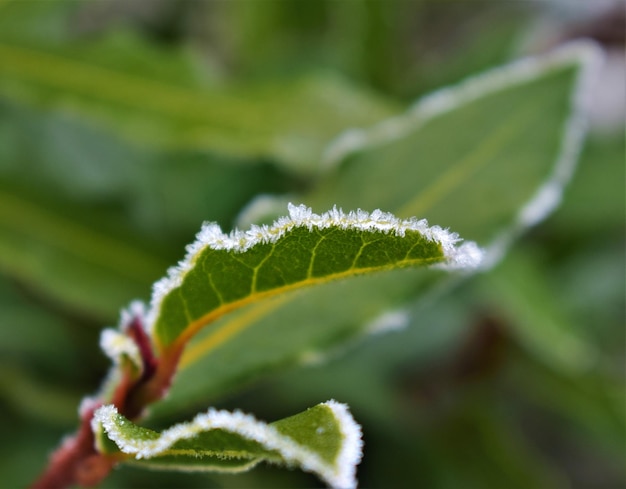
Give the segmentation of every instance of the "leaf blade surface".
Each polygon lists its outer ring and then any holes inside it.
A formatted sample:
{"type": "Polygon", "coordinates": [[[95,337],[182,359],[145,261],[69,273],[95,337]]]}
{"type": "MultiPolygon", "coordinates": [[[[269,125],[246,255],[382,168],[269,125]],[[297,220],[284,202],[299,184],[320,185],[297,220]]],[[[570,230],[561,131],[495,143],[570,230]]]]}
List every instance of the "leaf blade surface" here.
{"type": "Polygon", "coordinates": [[[307,286],[325,283],[337,279],[398,268],[443,264],[452,267],[476,267],[480,260],[481,252],[471,242],[456,248],[457,236],[437,227],[429,227],[425,221],[401,220],[377,210],[371,214],[361,211],[345,214],[336,208],[322,215],[316,215],[304,206],[290,206],[290,218],[281,218],[271,227],[254,227],[246,233],[236,232],[226,236],[216,225],[204,225],[196,242],[189,246],[187,257],[155,286],[150,310],[147,315],[147,322],[158,348],[163,351],[172,345],[182,346],[202,327],[229,312],[253,302],[307,286]]]}
{"type": "Polygon", "coordinates": [[[297,467],[314,473],[334,487],[356,487],[355,468],[360,460],[362,451],[361,430],[344,405],[331,400],[299,414],[268,424],[258,421],[251,416],[212,409],[197,416],[191,422],[176,425],[160,433],[136,425],[117,413],[116,409],[110,405],[99,408],[95,413],[92,424],[100,452],[114,455],[120,451],[128,455],[125,460],[130,461],[134,455],[134,463],[153,468],[226,472],[235,472],[247,470],[262,461],[297,467]]]}

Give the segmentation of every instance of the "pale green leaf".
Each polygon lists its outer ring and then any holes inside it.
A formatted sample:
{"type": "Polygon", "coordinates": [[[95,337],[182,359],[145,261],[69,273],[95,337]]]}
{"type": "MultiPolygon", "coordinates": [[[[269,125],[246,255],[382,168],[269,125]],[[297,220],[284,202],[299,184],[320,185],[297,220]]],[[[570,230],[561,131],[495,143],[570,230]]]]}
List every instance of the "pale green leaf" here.
{"type": "Polygon", "coordinates": [[[145,297],[151,285],[180,254],[180,249],[205,218],[228,224],[245,202],[258,192],[285,189],[285,178],[269,163],[233,160],[188,152],[159,152],[133,145],[115,136],[83,125],[67,117],[26,109],[15,102],[0,101],[0,271],[18,280],[39,295],[86,313],[108,323],[116,317],[120,305],[136,297],[145,297]]]}
{"type": "Polygon", "coordinates": [[[156,50],[140,39],[120,34],[112,38],[78,43],[47,43],[0,38],[0,94],[83,118],[133,140],[161,147],[172,147],[204,150],[242,157],[271,157],[298,171],[311,172],[317,167],[324,147],[340,132],[348,127],[369,125],[391,115],[395,110],[391,105],[333,75],[321,73],[295,79],[251,85],[221,86],[195,75],[200,71],[200,63],[185,53],[156,50]]]}
{"type": "Polygon", "coordinates": [[[234,472],[246,470],[263,461],[297,467],[314,473],[332,487],[356,487],[355,470],[361,456],[361,431],[345,406],[334,401],[328,401],[297,415],[269,424],[258,421],[251,416],[238,412],[233,413],[212,409],[195,417],[191,422],[176,425],[160,433],[137,426],[119,414],[114,406],[103,406],[96,411],[92,424],[97,440],[98,449],[105,454],[114,454],[120,451],[129,456],[123,460],[154,468],[195,471],[234,472]]]}
{"type": "Polygon", "coordinates": [[[0,98],[0,179],[13,190],[23,194],[28,191],[56,202],[67,202],[71,213],[75,214],[87,207],[105,208],[133,229],[148,233],[157,240],[157,246],[166,246],[182,238],[178,246],[185,243],[203,220],[213,220],[225,224],[230,223],[242,206],[259,192],[280,192],[288,188],[286,175],[269,162],[234,158],[191,151],[165,151],[137,145],[117,136],[82,123],[67,115],[42,111],[0,98]]]}
{"type": "Polygon", "coordinates": [[[580,166],[567,192],[565,205],[561,207],[552,220],[551,233],[566,233],[574,238],[587,237],[592,239],[600,234],[606,233],[608,229],[615,230],[617,234],[622,232],[624,224],[624,163],[626,159],[626,132],[617,137],[591,138],[581,156],[580,166]]]}
{"type": "Polygon", "coordinates": [[[515,234],[544,218],[559,202],[563,187],[573,172],[585,134],[585,112],[600,57],[594,45],[580,43],[566,46],[543,56],[527,58],[468,79],[456,86],[439,90],[418,101],[405,115],[390,119],[368,130],[348,132],[327,150],[327,164],[339,167],[337,175],[331,176],[302,200],[315,209],[327,207],[329,202],[348,207],[365,205],[384,208],[400,216],[420,215],[445,227],[449,227],[484,246],[506,239],[505,234],[515,234]]]}
{"type": "Polygon", "coordinates": [[[130,242],[110,235],[96,226],[79,221],[37,201],[24,198],[0,187],[0,271],[35,286],[39,290],[63,303],[74,305],[90,313],[110,317],[119,306],[119,302],[127,302],[129,298],[145,293],[145,287],[159,275],[165,266],[160,256],[152,256],[145,248],[136,246],[130,242]]]}

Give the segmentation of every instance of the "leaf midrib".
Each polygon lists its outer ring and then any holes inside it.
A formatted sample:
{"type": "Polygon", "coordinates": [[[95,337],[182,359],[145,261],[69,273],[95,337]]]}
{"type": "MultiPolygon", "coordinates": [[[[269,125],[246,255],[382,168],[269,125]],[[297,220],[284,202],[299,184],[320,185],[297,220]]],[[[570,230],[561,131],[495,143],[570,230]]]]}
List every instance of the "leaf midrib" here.
{"type": "Polygon", "coordinates": [[[405,204],[397,211],[397,215],[424,215],[435,205],[451,193],[467,179],[472,175],[493,162],[493,158],[506,147],[513,138],[536,112],[536,107],[530,103],[520,112],[504,120],[494,132],[471,152],[455,164],[448,167],[446,171],[439,174],[439,176],[430,187],[405,204]]]}
{"type": "MultiPolygon", "coordinates": [[[[161,353],[167,350],[178,351],[183,348],[192,337],[205,326],[215,321],[229,312],[259,301],[305,288],[351,277],[390,270],[440,263],[447,258],[443,255],[431,258],[406,259],[400,260],[393,263],[380,266],[352,269],[319,277],[310,277],[304,280],[271,289],[266,291],[253,293],[243,298],[217,307],[187,325],[183,331],[171,342],[164,344],[159,340],[160,335],[156,335],[157,347],[161,353]]],[[[227,335],[219,342],[214,342],[211,346],[216,347],[232,335],[227,335]]],[[[240,330],[235,328],[233,334],[240,330]]]]}

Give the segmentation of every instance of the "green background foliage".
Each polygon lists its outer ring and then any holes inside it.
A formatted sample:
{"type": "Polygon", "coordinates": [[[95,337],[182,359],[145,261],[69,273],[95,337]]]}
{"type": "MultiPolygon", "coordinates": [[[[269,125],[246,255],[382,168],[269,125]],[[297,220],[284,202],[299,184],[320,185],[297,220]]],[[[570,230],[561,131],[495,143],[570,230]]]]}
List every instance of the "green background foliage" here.
{"type": "MultiPolygon", "coordinates": [[[[403,173],[415,170],[398,155],[415,153],[435,166],[489,123],[492,166],[502,159],[532,160],[559,142],[545,131],[563,100],[526,109],[535,122],[511,120],[500,103],[483,123],[468,111],[466,124],[445,126],[450,137],[349,156],[339,176],[330,179],[319,165],[324,146],[343,129],[367,126],[403,111],[420,95],[579,32],[594,35],[593,15],[571,7],[566,16],[550,2],[342,1],[206,1],[200,2],[42,1],[0,0],[0,353],[0,469],[5,487],[24,486],[43,465],[50,450],[76,425],[76,407],[82,396],[97,389],[109,363],[97,349],[100,328],[116,324],[119,308],[135,298],[149,299],[150,285],[178,260],[204,219],[231,229],[241,208],[261,193],[299,195],[319,213],[333,204],[417,213],[406,205],[411,179],[390,182],[372,171],[363,174],[352,169],[382,160],[404,161],[403,173]],[[509,147],[496,136],[519,123],[546,146],[509,147]],[[548,21],[558,36],[542,37],[539,27],[548,21]]],[[[240,358],[226,349],[215,362],[243,364],[236,383],[248,382],[235,393],[217,371],[201,399],[160,411],[153,422],[159,429],[207,407],[241,408],[271,422],[333,397],[348,404],[365,431],[366,451],[358,475],[365,487],[624,487],[625,424],[624,127],[592,133],[560,210],[524,237],[494,271],[465,282],[437,301],[409,305],[417,323],[405,331],[367,338],[324,365],[293,369],[254,380],[244,368],[255,356],[240,358]]],[[[115,471],[103,487],[294,487],[320,484],[310,475],[268,467],[235,477],[153,473],[128,467],[115,471]]],[[[501,192],[468,205],[468,217],[455,215],[459,204],[446,198],[422,216],[473,239],[486,239],[493,230],[480,228],[482,215],[499,212],[504,198],[514,207],[517,176],[501,175],[501,192]]],[[[368,311],[353,319],[332,308],[322,312],[312,303],[299,311],[306,320],[366,321],[368,311]]],[[[263,348],[266,338],[252,329],[245,341],[263,348]]],[[[322,303],[344,288],[338,284],[320,293],[322,303]]],[[[478,171],[455,196],[483,181],[478,171]]],[[[276,316],[289,326],[294,314],[287,309],[276,316]]],[[[358,309],[360,294],[344,299],[358,309]]],[[[376,290],[367,279],[358,288],[376,290]]],[[[528,94],[514,103],[525,108],[528,94]]]]}

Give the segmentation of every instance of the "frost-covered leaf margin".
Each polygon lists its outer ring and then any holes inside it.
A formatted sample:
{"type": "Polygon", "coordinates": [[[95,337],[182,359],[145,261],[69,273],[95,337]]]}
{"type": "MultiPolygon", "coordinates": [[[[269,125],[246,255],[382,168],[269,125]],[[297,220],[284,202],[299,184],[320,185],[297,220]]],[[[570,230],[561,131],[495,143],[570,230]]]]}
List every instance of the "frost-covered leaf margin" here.
{"type": "MultiPolygon", "coordinates": [[[[191,422],[174,425],[160,434],[138,427],[119,414],[113,405],[102,406],[95,412],[92,423],[99,450],[104,453],[111,452],[102,441],[102,434],[112,441],[122,452],[133,456],[136,461],[155,461],[147,467],[168,469],[227,472],[248,470],[263,460],[297,467],[315,474],[332,487],[341,488],[356,487],[356,467],[362,456],[361,428],[353,419],[346,405],[330,400],[293,417],[271,424],[267,424],[238,411],[232,412],[212,409],[195,417],[191,422]],[[324,459],[329,447],[322,453],[313,446],[308,446],[302,440],[298,441],[286,434],[287,430],[280,423],[293,423],[297,419],[303,426],[318,422],[320,413],[331,417],[336,426],[330,427],[338,432],[337,446],[332,447],[336,453],[331,462],[324,459]],[[215,451],[209,446],[200,448],[197,443],[185,446],[180,443],[212,430],[221,430],[237,435],[246,440],[260,444],[265,453],[245,452],[240,449],[215,451]],[[175,467],[170,464],[159,465],[159,457],[173,456],[182,457],[183,462],[175,467]],[[214,464],[216,457],[221,460],[240,459],[241,464],[220,466],[214,464]],[[211,454],[211,461],[206,465],[198,464],[198,459],[206,455],[211,454]],[[184,458],[194,461],[193,465],[184,465],[184,458]]],[[[330,426],[326,423],[315,426],[315,435],[324,436],[330,426]]]]}
{"type": "MultiPolygon", "coordinates": [[[[158,334],[155,330],[165,297],[182,285],[185,277],[194,268],[199,257],[206,249],[231,251],[235,253],[244,253],[257,245],[278,243],[286,234],[298,229],[317,230],[325,230],[331,228],[381,233],[403,237],[408,232],[416,232],[430,242],[438,244],[442,248],[443,255],[434,266],[450,269],[469,269],[476,268],[482,260],[482,252],[473,241],[456,246],[460,239],[458,235],[436,226],[430,227],[425,219],[399,219],[392,214],[376,210],[370,213],[361,210],[345,213],[340,209],[335,208],[320,215],[313,213],[311,209],[303,205],[297,206],[288,204],[289,216],[279,218],[273,225],[253,226],[247,231],[236,230],[228,234],[223,233],[220,227],[213,223],[205,223],[198,234],[195,242],[187,246],[187,253],[184,259],[175,267],[170,268],[166,277],[155,283],[150,306],[145,315],[145,327],[154,340],[159,344],[158,334]]],[[[289,287],[279,287],[276,292],[282,291],[289,287]]],[[[391,259],[388,266],[393,266],[391,259]]],[[[326,276],[319,279],[326,280],[326,276]]],[[[226,311],[233,309],[229,307],[226,311]]]]}

